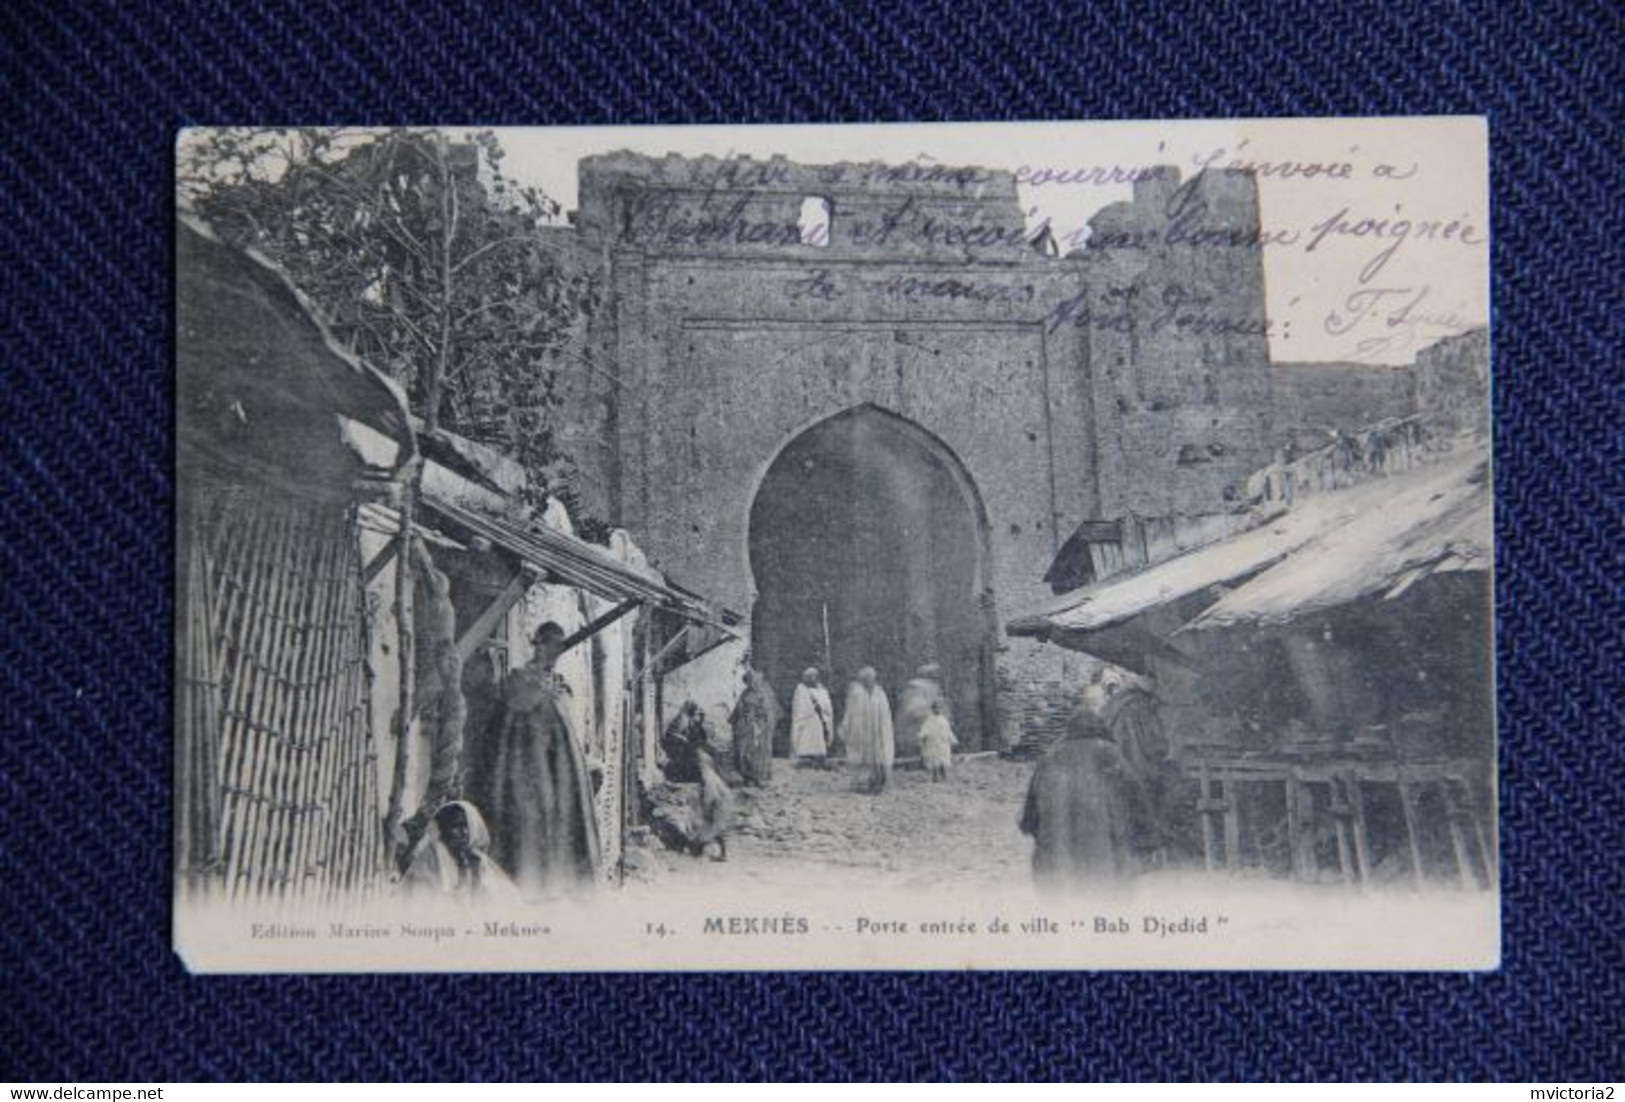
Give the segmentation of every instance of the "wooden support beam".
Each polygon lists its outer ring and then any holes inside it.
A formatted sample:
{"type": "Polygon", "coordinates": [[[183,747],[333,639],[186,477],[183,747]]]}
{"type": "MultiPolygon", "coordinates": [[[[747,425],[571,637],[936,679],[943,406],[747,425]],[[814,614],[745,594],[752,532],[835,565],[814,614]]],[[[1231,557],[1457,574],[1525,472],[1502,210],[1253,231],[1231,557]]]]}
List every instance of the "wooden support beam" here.
{"type": "Polygon", "coordinates": [[[1348,800],[1352,815],[1351,823],[1353,834],[1358,881],[1363,885],[1369,882],[1372,876],[1372,861],[1362,782],[1358,774],[1350,773],[1346,779],[1348,800]]]}
{"type": "Polygon", "coordinates": [[[633,684],[643,681],[678,644],[686,639],[689,630],[687,626],[676,634],[637,671],[632,681],[633,684]]]}
{"type": "Polygon", "coordinates": [[[1288,852],[1291,875],[1294,880],[1304,881],[1309,879],[1303,858],[1302,838],[1305,828],[1302,818],[1301,799],[1296,778],[1289,773],[1283,779],[1283,794],[1286,810],[1286,825],[1288,852]]]}
{"type": "Polygon", "coordinates": [[[1239,786],[1233,779],[1220,779],[1219,786],[1223,807],[1223,825],[1226,868],[1232,871],[1239,870],[1241,866],[1240,843],[1240,819],[1238,802],[1239,786]]]}
{"type": "Polygon", "coordinates": [[[536,579],[536,575],[527,567],[522,566],[499,593],[459,637],[456,644],[460,659],[466,663],[475,653],[510,609],[522,598],[536,579]]]}
{"type": "Polygon", "coordinates": [[[1297,809],[1298,832],[1294,849],[1295,857],[1295,871],[1304,881],[1313,882],[1318,879],[1319,873],[1317,850],[1318,846],[1318,818],[1315,811],[1314,793],[1308,784],[1294,775],[1289,782],[1291,795],[1297,809]]]}
{"type": "Polygon", "coordinates": [[[385,569],[394,558],[399,548],[399,540],[391,539],[373,558],[364,565],[361,575],[361,584],[364,589],[385,569]]]}
{"type": "Polygon", "coordinates": [[[1402,778],[1396,782],[1400,799],[1413,877],[1414,886],[1420,890],[1424,885],[1425,873],[1419,833],[1419,819],[1415,787],[1402,778]]]}
{"type": "Polygon", "coordinates": [[[634,597],[626,600],[608,610],[566,638],[560,645],[560,654],[567,651],[614,623],[638,607],[643,601],[639,598],[634,597]]]}
{"type": "Polygon", "coordinates": [[[1205,871],[1212,872],[1218,868],[1217,840],[1213,815],[1215,801],[1210,797],[1211,769],[1209,763],[1204,760],[1201,765],[1198,781],[1198,812],[1201,826],[1205,871]]]}
{"type": "Polygon", "coordinates": [[[1447,778],[1441,784],[1446,810],[1446,820],[1460,885],[1465,891],[1477,887],[1477,877],[1468,847],[1466,834],[1463,827],[1463,811],[1454,785],[1447,778]]]}
{"type": "Polygon", "coordinates": [[[1329,812],[1333,820],[1340,872],[1345,883],[1351,887],[1358,887],[1358,872],[1355,861],[1351,822],[1352,810],[1347,801],[1347,797],[1337,777],[1333,776],[1329,780],[1329,812]]]}

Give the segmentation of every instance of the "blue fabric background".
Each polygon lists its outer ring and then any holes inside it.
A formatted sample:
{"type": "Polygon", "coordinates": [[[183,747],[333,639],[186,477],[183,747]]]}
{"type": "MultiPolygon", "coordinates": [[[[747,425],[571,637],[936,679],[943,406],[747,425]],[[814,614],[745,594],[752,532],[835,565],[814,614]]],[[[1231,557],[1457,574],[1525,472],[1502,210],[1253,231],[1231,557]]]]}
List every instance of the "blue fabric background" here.
{"type": "Polygon", "coordinates": [[[1623,717],[1621,676],[1621,173],[1625,23],[1614,5],[1239,3],[1077,6],[1042,0],[1007,7],[910,4],[860,12],[813,0],[774,11],[712,8],[686,0],[549,7],[386,0],[370,3],[73,4],[18,0],[0,6],[6,121],[3,155],[4,481],[3,847],[0,1079],[55,1080],[606,1077],[1483,1078],[1594,1080],[1622,1075],[1623,717]],[[1492,975],[848,975],[190,978],[169,951],[172,146],[178,125],[235,122],[647,123],[1486,113],[1492,118],[1505,939],[1505,968],[1492,975]]]}

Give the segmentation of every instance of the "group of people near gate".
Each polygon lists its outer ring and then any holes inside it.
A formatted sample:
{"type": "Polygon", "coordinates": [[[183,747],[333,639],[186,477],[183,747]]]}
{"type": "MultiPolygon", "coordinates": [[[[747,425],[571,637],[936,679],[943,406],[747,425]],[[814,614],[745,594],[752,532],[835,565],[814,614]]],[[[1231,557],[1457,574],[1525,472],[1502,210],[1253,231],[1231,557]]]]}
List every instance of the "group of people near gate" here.
{"type": "MultiPolygon", "coordinates": [[[[493,904],[558,896],[595,882],[601,863],[594,801],[600,777],[571,724],[570,688],[553,669],[568,640],[558,623],[545,622],[532,634],[533,658],[509,675],[487,705],[463,694],[464,673],[451,636],[448,585],[428,561],[419,564],[426,590],[420,616],[419,713],[433,748],[428,786],[417,813],[401,825],[396,854],[400,893],[415,900],[452,900],[493,904]]],[[[1066,737],[1036,765],[1019,818],[1019,829],[1034,839],[1033,873],[1040,885],[1120,882],[1194,828],[1174,813],[1196,806],[1187,782],[1173,766],[1149,696],[1119,678],[1105,677],[1090,686],[1068,721],[1066,737]]],[[[957,742],[938,667],[926,664],[903,686],[895,710],[873,667],[863,667],[849,686],[839,715],[817,667],[806,668],[792,695],[788,727],[791,754],[798,767],[827,769],[844,756],[859,791],[876,795],[888,790],[900,745],[919,748],[920,761],[932,782],[948,779],[957,742]]],[[[693,805],[685,838],[692,852],[724,860],[732,784],[764,785],[770,778],[780,703],[764,675],[747,664],[731,719],[732,760],[721,761],[704,714],[693,701],[684,704],[662,738],[661,767],[667,780],[690,791],[693,805]]]]}
{"type": "Polygon", "coordinates": [[[904,688],[895,713],[873,667],[863,667],[848,689],[838,725],[830,694],[817,667],[807,667],[793,695],[790,726],[791,752],[798,767],[829,768],[837,751],[844,751],[846,761],[854,768],[856,788],[877,795],[889,786],[899,743],[919,746],[921,764],[932,782],[949,778],[953,749],[959,742],[952,729],[948,702],[940,681],[940,667],[927,663],[904,688]]]}
{"type": "MultiPolygon", "coordinates": [[[[851,684],[839,716],[817,667],[808,668],[792,694],[789,730],[792,759],[799,768],[831,769],[834,759],[845,757],[859,791],[878,795],[890,785],[899,743],[919,746],[922,765],[931,781],[948,780],[956,740],[936,665],[922,667],[904,688],[896,713],[873,668],[864,667],[851,684]]],[[[661,803],[650,813],[662,837],[671,847],[725,861],[733,785],[763,786],[772,778],[773,746],[780,716],[778,699],[764,675],[746,661],[740,693],[730,717],[732,763],[720,757],[716,738],[703,710],[693,700],[685,701],[662,733],[659,761],[664,780],[688,793],[676,808],[661,803]]]]}

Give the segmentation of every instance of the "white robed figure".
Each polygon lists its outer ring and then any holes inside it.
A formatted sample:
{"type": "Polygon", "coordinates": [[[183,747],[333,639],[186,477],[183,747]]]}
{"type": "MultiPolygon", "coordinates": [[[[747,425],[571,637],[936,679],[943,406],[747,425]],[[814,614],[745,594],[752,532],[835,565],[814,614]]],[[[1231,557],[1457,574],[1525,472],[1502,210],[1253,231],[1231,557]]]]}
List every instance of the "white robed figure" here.
{"type": "Polygon", "coordinates": [[[940,699],[932,703],[930,713],[920,726],[918,739],[922,764],[930,780],[934,782],[947,780],[951,768],[953,748],[959,744],[947,717],[945,703],[940,699]]]}
{"type": "Polygon", "coordinates": [[[876,671],[871,667],[863,667],[848,691],[842,723],[842,735],[849,757],[857,766],[856,785],[861,790],[873,793],[883,792],[889,782],[895,758],[895,737],[890,702],[883,688],[878,685],[876,671]]]}
{"type": "Polygon", "coordinates": [[[808,667],[793,694],[791,718],[792,754],[796,761],[822,765],[827,759],[833,723],[833,708],[828,689],[821,684],[819,672],[816,667],[808,667]]]}

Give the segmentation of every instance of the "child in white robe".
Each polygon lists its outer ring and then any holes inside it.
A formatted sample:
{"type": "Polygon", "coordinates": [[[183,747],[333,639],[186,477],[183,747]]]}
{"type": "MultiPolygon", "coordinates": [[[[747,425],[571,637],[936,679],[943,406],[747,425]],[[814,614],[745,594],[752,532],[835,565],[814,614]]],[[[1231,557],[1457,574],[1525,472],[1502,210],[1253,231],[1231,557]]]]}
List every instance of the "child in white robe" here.
{"type": "Polygon", "coordinates": [[[922,762],[930,780],[934,782],[947,780],[952,760],[952,748],[957,745],[957,739],[953,732],[940,701],[933,702],[931,714],[921,724],[918,735],[922,762]]]}

